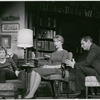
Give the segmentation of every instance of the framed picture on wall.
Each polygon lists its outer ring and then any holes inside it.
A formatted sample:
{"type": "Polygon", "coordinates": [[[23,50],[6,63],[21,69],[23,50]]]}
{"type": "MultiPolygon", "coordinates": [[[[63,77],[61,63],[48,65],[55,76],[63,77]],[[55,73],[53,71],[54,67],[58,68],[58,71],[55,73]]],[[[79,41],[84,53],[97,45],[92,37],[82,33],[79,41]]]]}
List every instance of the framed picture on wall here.
{"type": "Polygon", "coordinates": [[[1,26],[1,32],[6,33],[13,33],[18,32],[18,31],[20,27],[18,23],[2,23],[1,26]]]}
{"type": "Polygon", "coordinates": [[[1,35],[0,38],[0,45],[6,47],[7,48],[11,48],[11,35],[1,35]]]}

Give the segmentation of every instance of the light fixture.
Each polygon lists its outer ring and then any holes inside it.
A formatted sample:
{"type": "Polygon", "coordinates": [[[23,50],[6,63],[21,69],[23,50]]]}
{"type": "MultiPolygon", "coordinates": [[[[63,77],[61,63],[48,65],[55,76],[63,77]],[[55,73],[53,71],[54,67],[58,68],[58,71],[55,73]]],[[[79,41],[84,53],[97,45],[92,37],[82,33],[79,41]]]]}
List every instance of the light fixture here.
{"type": "Polygon", "coordinates": [[[33,31],[30,29],[22,29],[18,31],[17,44],[18,47],[24,48],[24,62],[26,65],[27,61],[27,54],[26,49],[33,46],[33,31]]]}

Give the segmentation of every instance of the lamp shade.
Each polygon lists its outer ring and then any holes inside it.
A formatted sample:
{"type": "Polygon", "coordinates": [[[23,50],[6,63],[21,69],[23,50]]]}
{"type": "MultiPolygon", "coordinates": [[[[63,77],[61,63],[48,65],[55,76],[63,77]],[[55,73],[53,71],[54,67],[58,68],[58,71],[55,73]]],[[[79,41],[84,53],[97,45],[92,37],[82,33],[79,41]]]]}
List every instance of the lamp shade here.
{"type": "Polygon", "coordinates": [[[17,44],[18,47],[27,48],[34,46],[33,45],[33,31],[29,29],[22,29],[18,31],[17,44]]]}

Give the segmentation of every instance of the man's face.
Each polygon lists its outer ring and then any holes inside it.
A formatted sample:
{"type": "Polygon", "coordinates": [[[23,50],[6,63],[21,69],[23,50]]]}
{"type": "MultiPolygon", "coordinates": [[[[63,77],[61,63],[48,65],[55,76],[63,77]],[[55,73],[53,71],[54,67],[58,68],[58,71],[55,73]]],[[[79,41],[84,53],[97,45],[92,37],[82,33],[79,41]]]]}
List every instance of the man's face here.
{"type": "Polygon", "coordinates": [[[81,48],[83,48],[85,50],[89,50],[89,42],[87,40],[87,42],[82,39],[81,42],[81,48]]]}

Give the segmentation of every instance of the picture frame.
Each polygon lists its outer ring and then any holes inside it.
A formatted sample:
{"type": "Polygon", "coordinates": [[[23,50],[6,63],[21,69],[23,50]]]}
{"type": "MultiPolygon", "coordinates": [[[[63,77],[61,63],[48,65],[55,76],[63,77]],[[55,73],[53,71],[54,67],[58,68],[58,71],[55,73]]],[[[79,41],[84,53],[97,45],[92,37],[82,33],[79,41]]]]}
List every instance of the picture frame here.
{"type": "Polygon", "coordinates": [[[2,23],[1,26],[1,32],[6,33],[14,33],[18,32],[18,31],[20,27],[18,23],[2,23]]]}
{"type": "Polygon", "coordinates": [[[11,35],[1,35],[0,38],[0,45],[7,48],[11,48],[11,35]]]}

